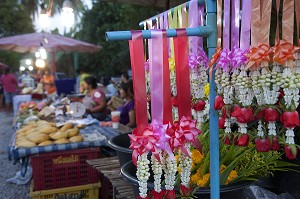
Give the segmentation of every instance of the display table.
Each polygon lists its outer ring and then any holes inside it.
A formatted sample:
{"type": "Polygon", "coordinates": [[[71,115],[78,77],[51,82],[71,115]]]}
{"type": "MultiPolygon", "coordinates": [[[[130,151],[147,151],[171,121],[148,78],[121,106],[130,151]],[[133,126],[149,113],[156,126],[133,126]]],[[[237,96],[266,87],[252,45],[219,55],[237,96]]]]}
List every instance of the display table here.
{"type": "Polygon", "coordinates": [[[62,144],[57,144],[45,146],[40,146],[28,148],[17,148],[15,145],[15,138],[16,134],[14,133],[8,147],[8,154],[9,160],[14,160],[15,162],[21,159],[22,158],[27,157],[31,155],[39,154],[43,153],[50,152],[70,150],[93,147],[107,147],[108,145],[107,141],[113,137],[120,134],[121,133],[125,133],[130,131],[130,129],[125,126],[121,125],[119,129],[114,129],[111,127],[105,127],[101,126],[98,124],[92,124],[80,130],[80,133],[84,135],[85,134],[93,133],[97,132],[100,136],[107,138],[105,139],[92,141],[86,142],[87,141],[82,142],[62,144]]]}

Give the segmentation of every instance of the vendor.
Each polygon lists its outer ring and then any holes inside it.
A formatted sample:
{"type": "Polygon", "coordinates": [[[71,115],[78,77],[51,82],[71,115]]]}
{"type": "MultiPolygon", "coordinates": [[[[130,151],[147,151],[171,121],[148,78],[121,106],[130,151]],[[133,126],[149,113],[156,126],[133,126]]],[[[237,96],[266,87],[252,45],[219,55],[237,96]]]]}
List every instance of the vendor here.
{"type": "Polygon", "coordinates": [[[97,82],[95,78],[91,76],[84,78],[83,88],[88,91],[87,92],[85,96],[82,100],[82,101],[86,108],[86,113],[91,115],[93,117],[101,121],[105,120],[107,113],[106,108],[107,106],[106,101],[106,97],[104,92],[99,89],[97,89],[97,82]]]}
{"type": "Polygon", "coordinates": [[[41,79],[41,83],[43,83],[44,87],[45,90],[48,98],[50,98],[57,95],[57,90],[55,84],[55,79],[53,75],[51,74],[50,73],[50,69],[46,68],[44,72],[44,74],[41,79]]]}
{"type": "Polygon", "coordinates": [[[132,128],[136,127],[136,119],[134,106],[134,102],[133,95],[134,97],[133,90],[133,85],[132,80],[129,80],[129,81],[125,83],[121,83],[119,91],[120,93],[120,97],[124,99],[125,103],[117,110],[121,112],[120,117],[120,123],[132,128]]]}

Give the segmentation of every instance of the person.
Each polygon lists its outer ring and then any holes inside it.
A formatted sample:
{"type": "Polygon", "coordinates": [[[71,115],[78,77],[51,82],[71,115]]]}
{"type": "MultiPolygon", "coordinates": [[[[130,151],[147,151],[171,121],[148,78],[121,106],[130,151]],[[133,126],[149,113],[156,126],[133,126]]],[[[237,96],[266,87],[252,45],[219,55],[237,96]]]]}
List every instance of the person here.
{"type": "Polygon", "coordinates": [[[106,87],[106,95],[109,99],[110,98],[113,96],[117,96],[118,94],[118,92],[116,88],[115,87],[114,81],[111,79],[109,83],[106,87]]]}
{"type": "Polygon", "coordinates": [[[1,82],[3,86],[4,95],[5,101],[5,105],[6,111],[12,111],[12,108],[13,98],[17,93],[18,80],[17,79],[14,75],[10,73],[10,68],[6,68],[4,73],[1,77],[1,82]]]}
{"type": "Polygon", "coordinates": [[[120,97],[124,99],[125,103],[120,107],[117,110],[121,112],[120,117],[120,123],[132,128],[136,127],[136,121],[134,105],[134,98],[133,85],[132,80],[130,80],[126,83],[121,83],[119,91],[120,93],[120,97]]]}
{"type": "Polygon", "coordinates": [[[93,76],[89,76],[84,79],[83,88],[87,91],[85,96],[82,100],[82,102],[85,106],[86,108],[86,113],[89,114],[93,117],[101,121],[105,120],[107,113],[106,108],[107,106],[105,93],[101,90],[97,88],[97,80],[93,76]]]}
{"type": "Polygon", "coordinates": [[[84,91],[83,85],[85,81],[84,80],[86,77],[91,76],[88,72],[87,68],[78,68],[77,71],[78,75],[76,79],[76,93],[84,93],[85,95],[86,91],[85,89],[84,91]]]}
{"type": "Polygon", "coordinates": [[[57,95],[57,90],[55,84],[55,77],[51,74],[50,73],[50,69],[48,68],[46,68],[44,72],[44,74],[41,79],[41,83],[43,83],[44,87],[45,90],[48,98],[50,98],[57,95]]]}
{"type": "Polygon", "coordinates": [[[31,76],[29,72],[30,71],[24,71],[20,77],[19,78],[19,86],[22,87],[29,87],[34,88],[35,86],[34,80],[31,76]]]}
{"type": "Polygon", "coordinates": [[[129,80],[129,76],[127,72],[125,72],[121,74],[121,83],[127,83],[129,80]]]}

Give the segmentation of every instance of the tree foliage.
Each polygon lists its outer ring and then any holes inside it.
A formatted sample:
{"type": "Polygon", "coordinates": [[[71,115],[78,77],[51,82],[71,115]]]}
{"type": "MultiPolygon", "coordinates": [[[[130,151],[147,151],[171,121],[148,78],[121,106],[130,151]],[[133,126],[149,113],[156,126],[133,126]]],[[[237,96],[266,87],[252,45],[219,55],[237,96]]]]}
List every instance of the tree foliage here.
{"type": "Polygon", "coordinates": [[[136,6],[127,4],[104,2],[100,3],[95,3],[92,9],[87,11],[83,14],[81,31],[76,34],[76,37],[81,40],[96,44],[102,46],[100,52],[93,54],[80,54],[79,59],[79,66],[88,67],[90,70],[99,75],[118,75],[122,72],[130,68],[129,50],[127,41],[115,41],[107,42],[105,38],[105,34],[107,31],[130,30],[142,29],[138,25],[140,21],[151,17],[159,12],[156,8],[136,6]]]}
{"type": "MultiPolygon", "coordinates": [[[[23,6],[19,4],[16,0],[1,0],[0,3],[0,37],[10,36],[25,33],[29,33],[34,31],[31,18],[30,19],[30,14],[25,10],[23,6]]],[[[15,53],[7,51],[4,51],[0,50],[0,62],[2,62],[6,64],[15,68],[19,65],[19,60],[21,56],[20,54],[15,53]]]]}

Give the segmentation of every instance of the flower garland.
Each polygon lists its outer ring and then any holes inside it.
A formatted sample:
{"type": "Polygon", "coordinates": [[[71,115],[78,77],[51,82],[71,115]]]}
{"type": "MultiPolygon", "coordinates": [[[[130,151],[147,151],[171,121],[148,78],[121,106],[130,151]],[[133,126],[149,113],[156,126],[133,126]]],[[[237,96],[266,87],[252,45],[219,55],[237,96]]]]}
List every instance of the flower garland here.
{"type": "Polygon", "coordinates": [[[205,85],[206,85],[208,81],[207,68],[208,59],[205,53],[201,47],[196,53],[191,53],[189,56],[190,79],[190,84],[192,99],[192,112],[193,118],[197,119],[198,123],[200,123],[204,122],[204,115],[203,111],[205,108],[206,103],[204,98],[205,96],[204,91],[205,85]]]}
{"type": "Polygon", "coordinates": [[[172,107],[173,117],[173,121],[177,121],[179,120],[178,113],[178,109],[177,94],[176,79],[175,62],[174,58],[170,57],[172,58],[169,58],[170,77],[171,90],[172,98],[172,107]]]}

